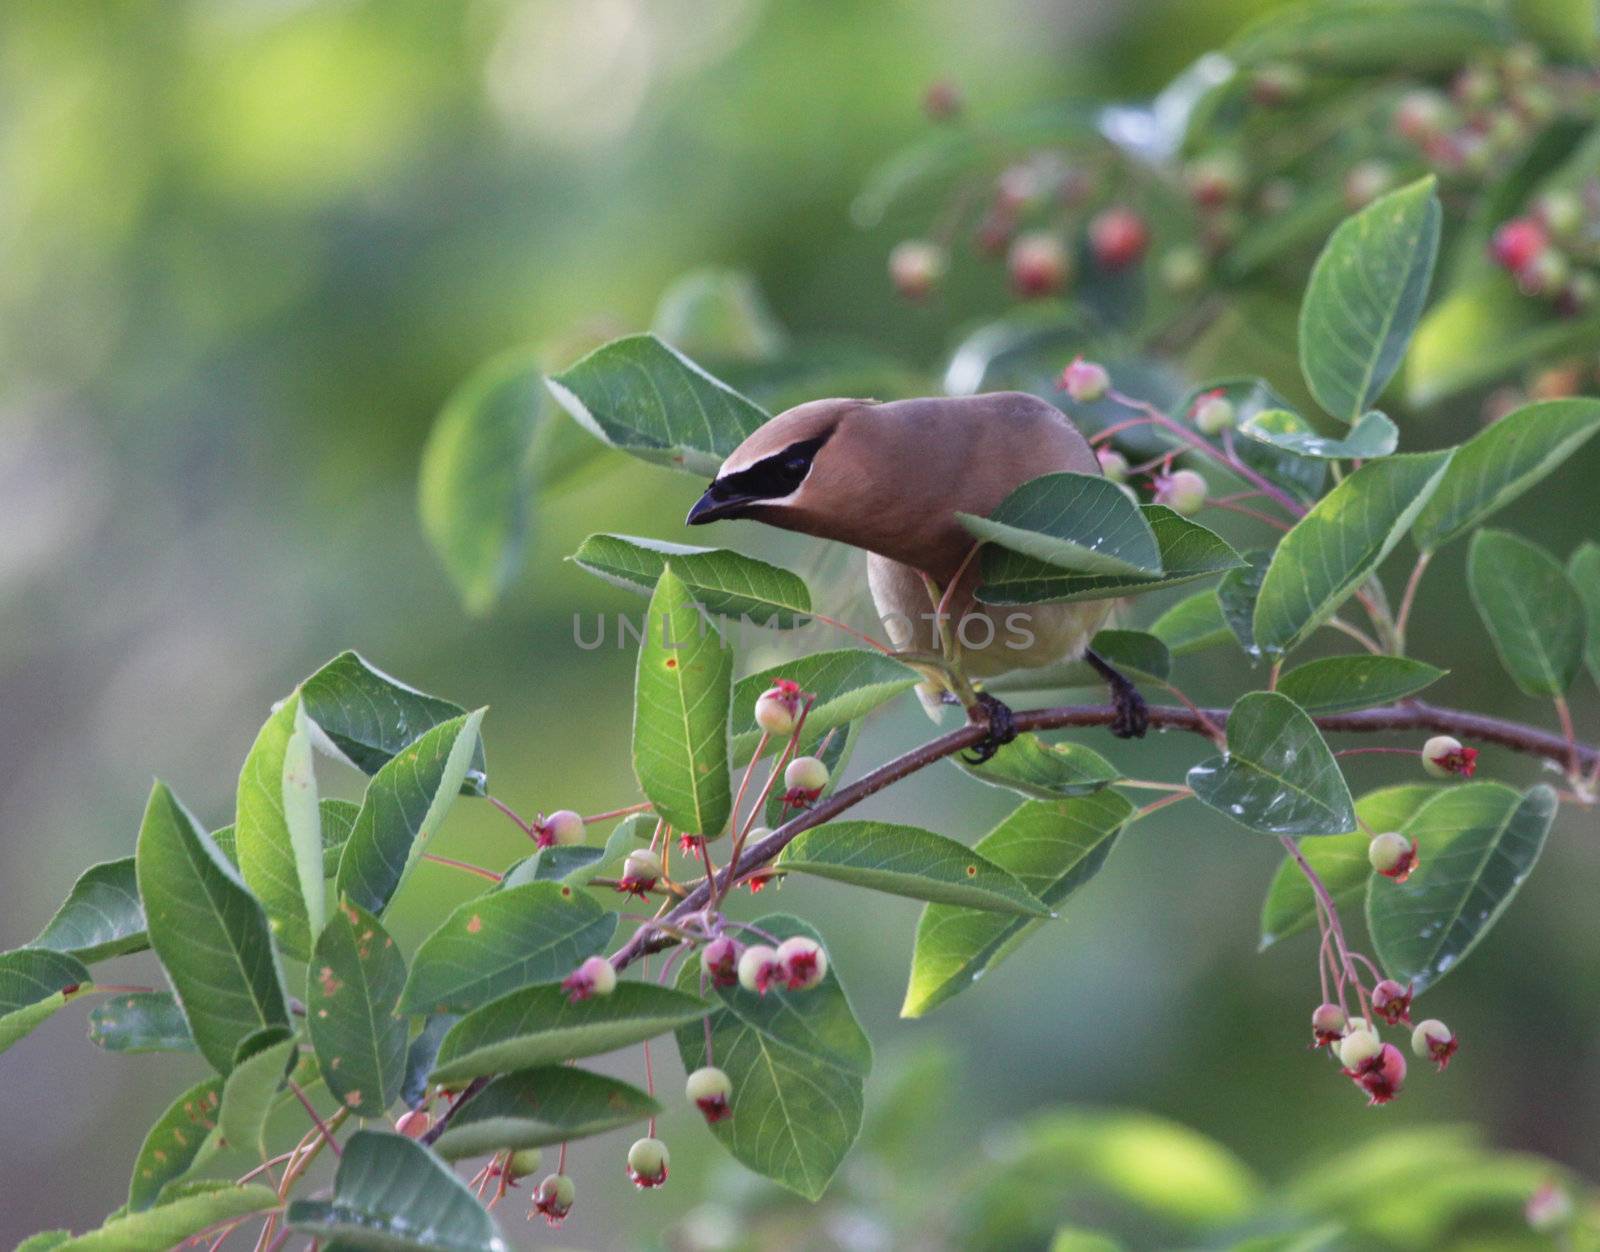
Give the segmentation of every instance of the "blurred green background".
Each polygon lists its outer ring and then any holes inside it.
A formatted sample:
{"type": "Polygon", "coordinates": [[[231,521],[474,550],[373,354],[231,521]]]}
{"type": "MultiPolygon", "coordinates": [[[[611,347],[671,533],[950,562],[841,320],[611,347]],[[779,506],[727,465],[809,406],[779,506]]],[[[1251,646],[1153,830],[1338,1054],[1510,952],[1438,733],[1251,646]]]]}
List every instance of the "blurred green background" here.
{"type": "MultiPolygon", "coordinates": [[[[466,617],[421,536],[414,512],[417,454],[442,400],[480,360],[506,349],[642,328],[671,278],[706,261],[749,268],[791,331],[878,345],[932,370],[966,318],[1006,306],[998,275],[961,310],[896,301],[882,273],[893,231],[855,231],[848,204],[872,165],[926,129],[917,102],[932,78],[950,76],[979,118],[1070,95],[1145,95],[1264,5],[1243,0],[897,0],[690,0],[66,3],[15,1],[0,10],[0,949],[26,943],[88,862],[129,852],[151,774],[160,774],[213,827],[230,819],[236,770],[272,702],[332,654],[351,646],[391,673],[470,707],[485,703],[492,789],[520,810],[608,808],[636,797],[628,762],[631,654],[572,645],[573,614],[640,608],[560,559],[598,528],[678,539],[694,481],[608,456],[609,472],[538,503],[528,571],[487,621],[466,617]]],[[[1600,981],[1593,903],[1600,895],[1600,841],[1591,816],[1563,814],[1543,864],[1489,942],[1427,1002],[1466,1039],[1447,1081],[1418,1071],[1404,1100],[1374,1112],[1303,1050],[1316,967],[1306,938],[1256,956],[1256,913],[1279,850],[1187,807],[1138,827],[1070,912],[982,986],[921,1023],[896,1020],[916,906],[807,882],[783,888],[779,904],[818,921],[889,1074],[899,1058],[950,1048],[954,1079],[919,1091],[933,1122],[922,1149],[944,1165],[978,1156],[1006,1119],[1060,1102],[1134,1107],[1192,1123],[1270,1177],[1382,1129],[1470,1120],[1492,1139],[1600,1175],[1600,981]]],[[[85,1041],[79,1007],[1,1056],[0,1244],[47,1226],[90,1227],[123,1200],[131,1157],[152,1118],[200,1069],[198,1058],[106,1056],[85,1041]]],[[[664,1063],[675,1178],[665,1191],[635,1197],[622,1175],[623,1135],[575,1151],[579,1207],[557,1239],[504,1213],[515,1239],[587,1249],[617,1248],[729,1182],[720,1154],[677,1100],[676,1059],[664,1063]]],[[[1503,678],[1471,611],[1454,549],[1429,578],[1415,631],[1421,656],[1454,668],[1439,698],[1547,720],[1503,678]]],[[[868,811],[975,838],[1008,804],[949,768],[877,801],[868,811]]],[[[1593,519],[1594,449],[1505,518],[1565,553],[1593,519]]],[[[483,804],[459,804],[438,848],[501,865],[526,851],[517,833],[483,804]]],[[[430,865],[397,905],[397,932],[411,939],[473,884],[430,865]]],[[[921,712],[907,701],[871,724],[856,771],[927,735],[921,712]]],[[[1203,754],[1203,743],[1160,738],[1112,750],[1134,773],[1167,778],[1203,754]]],[[[1187,675],[1198,698],[1224,699],[1249,679],[1242,661],[1187,675]]],[[[1434,413],[1411,447],[1464,438],[1472,417],[1434,413]]],[[[1411,776],[1379,756],[1353,763],[1358,789],[1411,776]]],[[[838,1214],[817,1217],[814,1246],[891,1246],[837,1234],[838,1214]]],[[[731,530],[720,541],[792,556],[803,549],[731,530]]],[[[1485,773],[1527,782],[1531,766],[1486,752],[1485,773]]],[[[112,967],[129,982],[158,976],[147,956],[112,967]]]]}

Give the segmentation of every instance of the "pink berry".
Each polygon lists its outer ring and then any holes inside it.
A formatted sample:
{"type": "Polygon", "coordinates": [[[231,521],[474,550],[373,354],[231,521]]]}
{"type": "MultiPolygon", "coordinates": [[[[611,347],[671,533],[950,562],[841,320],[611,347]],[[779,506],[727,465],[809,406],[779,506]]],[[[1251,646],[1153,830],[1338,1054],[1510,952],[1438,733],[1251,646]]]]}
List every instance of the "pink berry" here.
{"type": "Polygon", "coordinates": [[[1110,386],[1110,376],[1102,365],[1086,361],[1080,354],[1064,370],[1057,388],[1065,391],[1072,400],[1079,403],[1093,403],[1103,398],[1110,386]]]}
{"type": "Polygon", "coordinates": [[[888,264],[891,280],[897,292],[909,300],[924,300],[937,286],[944,276],[948,266],[948,255],[942,247],[925,240],[907,240],[895,245],[890,254],[888,264]]]}
{"type": "Polygon", "coordinates": [[[1031,298],[1056,294],[1065,287],[1071,276],[1071,261],[1060,239],[1050,233],[1030,232],[1016,238],[1008,252],[1008,267],[1012,286],[1019,296],[1031,298]]]}
{"type": "Polygon", "coordinates": [[[1179,470],[1172,473],[1158,476],[1155,481],[1155,502],[1169,507],[1182,516],[1192,516],[1200,511],[1206,502],[1208,487],[1203,477],[1192,470],[1179,470]]]}
{"type": "Polygon", "coordinates": [[[712,940],[705,945],[701,953],[702,969],[715,986],[726,987],[736,985],[739,981],[739,963],[741,952],[740,945],[730,937],[724,935],[712,940]]]}
{"type": "Polygon", "coordinates": [[[1410,1021],[1410,1008],[1413,996],[1411,988],[1391,979],[1384,979],[1375,985],[1371,998],[1371,1004],[1374,1014],[1388,1024],[1395,1025],[1410,1021]]]}
{"type": "Polygon", "coordinates": [[[412,1139],[419,1139],[426,1134],[431,1127],[432,1121],[430,1114],[424,1109],[412,1109],[401,1115],[395,1122],[395,1128],[398,1133],[412,1139]]]}
{"type": "Polygon", "coordinates": [[[598,996],[607,996],[613,992],[617,983],[616,970],[609,961],[599,956],[591,956],[563,980],[561,986],[568,994],[569,1002],[575,1003],[598,996]]]}
{"type": "Polygon", "coordinates": [[[1312,1026],[1314,1038],[1314,1046],[1318,1048],[1334,1046],[1341,1040],[1348,1024],[1347,1014],[1338,1004],[1324,1003],[1315,1010],[1312,1016],[1312,1026]]]}
{"type": "Polygon", "coordinates": [[[1490,245],[1491,258],[1500,266],[1514,273],[1524,272],[1546,248],[1549,241],[1544,227],[1532,217],[1518,217],[1504,223],[1494,232],[1490,245]]]}
{"type": "Polygon", "coordinates": [[[826,975],[828,966],[826,952],[816,941],[804,936],[796,936],[785,940],[776,948],[775,959],[782,970],[782,977],[789,990],[807,990],[819,984],[826,975]]]}

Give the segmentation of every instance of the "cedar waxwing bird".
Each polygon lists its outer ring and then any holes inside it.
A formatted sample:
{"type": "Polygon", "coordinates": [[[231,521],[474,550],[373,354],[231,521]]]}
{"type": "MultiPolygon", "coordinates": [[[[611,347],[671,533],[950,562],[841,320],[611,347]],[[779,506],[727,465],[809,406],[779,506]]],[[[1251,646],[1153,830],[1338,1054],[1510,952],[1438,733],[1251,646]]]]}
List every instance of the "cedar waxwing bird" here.
{"type": "MultiPolygon", "coordinates": [[[[1049,472],[1101,473],[1091,445],[1061,411],[1035,396],[1017,392],[914,399],[883,403],[857,399],[825,399],[802,404],[771,418],[730,454],[686,521],[690,526],[739,517],[854,546],[868,552],[868,581],[875,605],[895,648],[929,654],[943,651],[928,579],[944,592],[960,673],[976,678],[1083,657],[1108,682],[1117,713],[1112,729],[1119,737],[1142,737],[1149,722],[1145,704],[1131,683],[1087,646],[1109,613],[1110,601],[988,606],[975,598],[979,577],[975,538],[961,525],[956,512],[988,516],[1018,485],[1049,472]]],[[[990,734],[974,753],[986,760],[1016,734],[1009,709],[992,696],[979,695],[967,716],[987,722],[990,734]]],[[[928,680],[919,692],[928,708],[954,689],[941,670],[919,665],[928,680]]]]}

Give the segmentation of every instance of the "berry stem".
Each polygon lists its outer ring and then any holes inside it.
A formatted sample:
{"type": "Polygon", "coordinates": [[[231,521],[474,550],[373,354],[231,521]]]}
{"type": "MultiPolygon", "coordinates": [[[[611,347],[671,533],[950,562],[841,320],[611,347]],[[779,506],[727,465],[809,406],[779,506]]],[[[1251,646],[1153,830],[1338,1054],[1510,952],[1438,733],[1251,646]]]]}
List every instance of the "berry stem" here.
{"type": "Polygon", "coordinates": [[[1213,499],[1208,502],[1211,506],[1251,518],[1285,533],[1291,529],[1290,525],[1281,520],[1263,512],[1235,502],[1229,499],[1213,499]]]}
{"type": "Polygon", "coordinates": [[[1577,745],[1573,720],[1569,706],[1564,694],[1557,694],[1553,700],[1562,733],[1568,747],[1569,759],[1567,765],[1569,779],[1575,779],[1581,776],[1582,771],[1577,757],[1577,745]]]}
{"type": "Polygon", "coordinates": [[[1190,797],[1194,794],[1189,788],[1184,787],[1179,791],[1163,797],[1146,805],[1135,811],[1130,821],[1136,821],[1146,817],[1160,810],[1190,797]]]}
{"type": "Polygon", "coordinates": [[[502,875],[481,866],[431,853],[421,853],[420,859],[466,872],[494,883],[502,882],[502,875]]]}
{"type": "Polygon", "coordinates": [[[1088,438],[1091,445],[1096,445],[1109,440],[1123,431],[1148,425],[1152,421],[1147,417],[1138,417],[1118,422],[1099,431],[1088,438]]]}
{"type": "Polygon", "coordinates": [[[1394,624],[1397,656],[1404,654],[1407,627],[1420,583],[1432,559],[1432,552],[1421,552],[1407,580],[1394,624]]]}
{"type": "Polygon", "coordinates": [[[1324,624],[1354,639],[1370,652],[1376,655],[1383,655],[1383,649],[1375,640],[1357,627],[1341,618],[1334,616],[1328,619],[1324,624]]]}
{"type": "Polygon", "coordinates": [[[484,798],[493,806],[515,824],[525,835],[532,836],[535,828],[534,824],[526,821],[508,805],[492,794],[488,794],[484,798]]]}
{"type": "Polygon", "coordinates": [[[329,1148],[331,1149],[336,1157],[342,1156],[342,1150],[334,1138],[328,1126],[317,1112],[302,1088],[291,1079],[287,1081],[287,1085],[302,1105],[329,1148]]]}
{"type": "Polygon", "coordinates": [[[582,817],[582,822],[586,825],[594,824],[613,819],[620,818],[650,811],[653,807],[651,801],[645,801],[640,803],[582,817]]]}
{"type": "Polygon", "coordinates": [[[1154,424],[1197,451],[1224,466],[1238,477],[1248,482],[1297,519],[1307,511],[1291,497],[1254,470],[1218,449],[1206,440],[1175,421],[1148,403],[1125,395],[1112,388],[1107,394],[1117,403],[1136,412],[1142,413],[1154,424]]]}

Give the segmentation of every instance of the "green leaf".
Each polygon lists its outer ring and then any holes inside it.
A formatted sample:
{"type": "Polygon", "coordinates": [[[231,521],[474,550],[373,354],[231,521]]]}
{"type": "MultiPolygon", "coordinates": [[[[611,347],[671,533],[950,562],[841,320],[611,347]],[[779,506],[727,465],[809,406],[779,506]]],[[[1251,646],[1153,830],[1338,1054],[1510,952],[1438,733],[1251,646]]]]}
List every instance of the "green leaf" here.
{"type": "Polygon", "coordinates": [[[97,1230],[79,1236],[59,1246],[60,1252],[168,1252],[199,1232],[228,1220],[276,1208],[279,1203],[275,1189],[257,1183],[243,1185],[222,1181],[189,1184],[178,1183],[175,1191],[169,1190],[155,1207],[114,1217],[97,1230]]]}
{"type": "Polygon", "coordinates": [[[1533,363],[1583,352],[1600,333],[1600,311],[1570,318],[1559,316],[1547,302],[1524,296],[1511,276],[1498,270],[1458,285],[1435,303],[1419,327],[1406,366],[1407,399],[1415,407],[1428,406],[1473,387],[1506,377],[1533,363]]]}
{"type": "Polygon", "coordinates": [[[1442,212],[1431,176],[1380,198],[1336,228],[1315,265],[1302,306],[1299,327],[1301,369],[1312,393],[1329,414],[1351,424],[1368,410],[1398,368],[1424,307],[1438,248],[1442,212]]]}
{"type": "Polygon", "coordinates": [[[1399,5],[1390,0],[1308,0],[1273,12],[1246,28],[1228,47],[1229,56],[1242,66],[1286,59],[1315,69],[1369,76],[1397,69],[1418,72],[1456,69],[1473,51],[1494,49],[1508,37],[1500,16],[1483,6],[1463,0],[1413,0],[1399,5]]]}
{"type": "Polygon", "coordinates": [[[432,1076],[435,1081],[450,1082],[603,1053],[653,1037],[704,1014],[706,1005],[697,998],[651,984],[622,980],[611,995],[572,1002],[558,983],[538,985],[511,992],[463,1017],[445,1036],[432,1076]]]}
{"type": "Polygon", "coordinates": [[[1412,537],[1420,550],[1431,553],[1460,536],[1527,491],[1571,456],[1600,426],[1600,400],[1579,398],[1531,404],[1501,418],[1459,447],[1431,499],[1416,518],[1412,537]]]}
{"type": "Polygon", "coordinates": [[[1386,704],[1403,699],[1425,688],[1445,675],[1446,671],[1415,660],[1387,655],[1346,655],[1315,660],[1284,673],[1278,681],[1277,690],[1292,700],[1308,713],[1316,715],[1335,713],[1386,704]]]}
{"type": "Polygon", "coordinates": [[[575,420],[604,442],[647,461],[701,475],[715,474],[724,459],[769,417],[764,411],[653,335],[634,335],[607,343],[548,381],[550,391],[575,420]]]}
{"type": "Polygon", "coordinates": [[[219,1076],[213,1076],[195,1085],[175,1099],[148,1132],[135,1159],[127,1206],[134,1211],[147,1209],[155,1205],[163,1187],[187,1174],[202,1158],[216,1149],[211,1136],[216,1127],[224,1080],[219,1076]]]}
{"type": "Polygon", "coordinates": [[[376,918],[349,901],[340,902],[319,938],[308,972],[306,996],[309,1032],[321,1073],[331,1093],[357,1116],[380,1117],[398,1094],[405,1073],[408,1026],[398,1007],[406,976],[404,957],[376,918]]]}
{"type": "Polygon", "coordinates": [[[1588,540],[1573,552],[1567,568],[1569,577],[1585,608],[1587,627],[1585,658],[1588,669],[1596,683],[1600,685],[1600,544],[1588,540]]]}
{"type": "Polygon", "coordinates": [[[1118,576],[1066,574],[1040,561],[1027,565],[1020,561],[1007,566],[1008,581],[1002,584],[981,584],[976,597],[986,603],[1014,604],[1107,599],[1128,596],[1182,584],[1230,569],[1241,563],[1238,554],[1219,535],[1161,505],[1144,505],[1139,507],[1158,542],[1163,573],[1155,577],[1138,578],[1118,576]]]}
{"type": "Polygon", "coordinates": [[[139,900],[133,856],[95,864],[78,877],[66,900],[29,946],[67,953],[87,963],[144,950],[149,946],[143,909],[139,900]]]}
{"type": "Polygon", "coordinates": [[[748,617],[753,624],[787,629],[805,623],[811,610],[810,592],[802,579],[785,569],[731,550],[700,548],[652,539],[602,533],[590,535],[570,559],[582,568],[621,588],[652,594],[670,559],[673,573],[685,583],[692,598],[711,613],[734,617],[748,617]]]}
{"type": "MultiPolygon", "coordinates": [[[[420,692],[376,669],[356,652],[347,651],[334,658],[301,684],[299,697],[309,717],[324,733],[330,750],[369,776],[377,773],[384,765],[428,731],[445,722],[461,717],[467,711],[456,704],[420,692]]],[[[469,794],[484,795],[487,787],[482,743],[476,744],[462,789],[469,794]]]]}
{"type": "Polygon", "coordinates": [[[167,973],[199,1050],[217,1071],[225,1074],[233,1067],[235,1050],[242,1040],[264,1027],[290,1025],[282,982],[265,912],[209,838],[165,785],[158,781],[152,790],[139,833],[136,860],[138,886],[145,905],[151,942],[167,973]]]}
{"type": "MultiPolygon", "coordinates": [[[[820,1198],[861,1130],[864,1080],[871,1068],[871,1049],[831,968],[821,984],[811,990],[791,993],[777,988],[760,997],[740,988],[717,988],[709,1018],[714,1063],[730,1075],[732,1116],[711,1126],[711,1134],[739,1161],[757,1173],[811,1200],[820,1198]]],[[[679,1027],[676,1040],[687,1071],[710,1063],[704,1025],[697,1021],[679,1027]]],[[[821,936],[801,920],[782,914],[758,918],[755,924],[779,939],[803,934],[821,943],[821,936]]],[[[699,971],[690,963],[679,972],[679,987],[685,989],[698,981],[699,971]]]]}
{"type": "Polygon", "coordinates": [[[406,1058],[406,1070],[401,1084],[400,1099],[409,1109],[422,1106],[427,1093],[429,1074],[435,1062],[439,1048],[446,1033],[459,1020],[459,1016],[451,1014],[429,1016],[425,1019],[421,1029],[408,1046],[406,1058]]]}
{"type": "MultiPolygon", "coordinates": [[[[1344,910],[1359,906],[1372,873],[1368,855],[1369,836],[1366,831],[1398,831],[1421,806],[1441,791],[1437,786],[1418,784],[1394,786],[1368,793],[1355,802],[1355,813],[1365,828],[1341,835],[1306,838],[1300,842],[1300,851],[1324,883],[1337,908],[1344,910]]],[[[1260,947],[1264,949],[1280,939],[1310,928],[1316,919],[1316,902],[1311,886],[1292,858],[1284,857],[1269,887],[1262,910],[1260,947]]]]}
{"type": "Polygon", "coordinates": [[[312,732],[297,694],[285,701],[262,728],[242,768],[238,784],[234,841],[241,875],[262,904],[279,945],[296,959],[305,960],[326,919],[322,834],[313,761],[312,732]]]}
{"type": "Polygon", "coordinates": [[[1328,493],[1280,542],[1262,584],[1253,617],[1253,640],[1266,653],[1289,651],[1329,618],[1393,549],[1437,487],[1452,455],[1447,451],[1396,455],[1365,464],[1328,493]]]}
{"type": "MultiPolygon", "coordinates": [[[[339,861],[359,810],[359,805],[343,799],[325,798],[319,801],[318,808],[322,847],[321,858],[323,878],[328,879],[336,876],[339,861]]],[[[238,861],[235,826],[231,824],[212,832],[212,838],[222,855],[237,869],[238,861]]]]}
{"type": "Polygon", "coordinates": [[[1419,864],[1403,884],[1374,874],[1368,893],[1367,917],[1377,957],[1390,975],[1422,992],[1459,963],[1499,918],[1539,856],[1558,807],[1554,790],[1538,785],[1523,795],[1497,783],[1470,783],[1445,790],[1418,810],[1400,831],[1419,843],[1419,864]]]}
{"type": "MultiPolygon", "coordinates": [[[[1305,504],[1312,503],[1325,492],[1329,468],[1319,459],[1298,454],[1257,439],[1230,437],[1231,432],[1209,437],[1202,432],[1198,436],[1218,452],[1217,461],[1237,459],[1305,504]]],[[[1248,426],[1261,414],[1287,411],[1290,404],[1259,377],[1242,376],[1208,381],[1189,390],[1168,412],[1181,426],[1193,427],[1192,413],[1201,399],[1219,392],[1232,404],[1238,426],[1248,426]]],[[[1179,453],[1187,453],[1188,446],[1170,435],[1162,434],[1169,447],[1179,453]]],[[[1245,479],[1238,479],[1243,486],[1254,486],[1245,479]]]]}
{"type": "Polygon", "coordinates": [[[89,983],[90,973],[86,966],[74,956],[45,949],[23,948],[0,954],[0,1052],[4,1050],[29,1033],[66,1003],[68,995],[89,983]]]}
{"type": "MultiPolygon", "coordinates": [[[[1133,805],[1114,791],[1102,791],[1097,794],[1056,801],[1031,801],[1020,805],[973,848],[1016,877],[1041,903],[1054,910],[1099,871],[1124,825],[1133,817],[1133,805]]],[[[956,995],[1002,961],[1042,922],[944,905],[928,905],[919,921],[902,1017],[917,1018],[956,995]]]]}
{"type": "Polygon", "coordinates": [[[1024,733],[1002,747],[988,762],[974,765],[958,758],[957,762],[966,773],[990,785],[1006,788],[1031,798],[1051,800],[1089,794],[1100,790],[1121,778],[1120,771],[1100,754],[1084,745],[1069,741],[1047,742],[1034,733],[1024,733]]]}
{"type": "Polygon", "coordinates": [[[508,992],[533,983],[560,981],[586,958],[603,950],[616,930],[617,916],[603,909],[591,895],[552,881],[531,881],[464,902],[417,950],[400,1002],[403,1013],[466,1013],[508,992]]]}
{"type": "Polygon", "coordinates": [[[716,837],[727,821],[732,805],[727,742],[733,659],[719,632],[704,618],[687,586],[669,565],[663,572],[651,600],[637,666],[633,734],[633,764],[641,786],[659,816],[679,832],[716,837]]]}
{"type": "Polygon", "coordinates": [[[1224,617],[1215,590],[1207,589],[1190,595],[1167,610],[1150,625],[1149,632],[1166,644],[1170,655],[1174,658],[1216,646],[1233,638],[1233,633],[1224,617]]]}
{"type": "Polygon", "coordinates": [[[877,821],[839,821],[803,832],[784,849],[776,864],[780,867],[912,899],[1028,916],[1047,916],[1049,911],[1010,874],[963,844],[917,827],[877,821]]]}
{"type": "Polygon", "coordinates": [[[1223,757],[1213,758],[1191,768],[1186,779],[1199,800],[1248,829],[1274,835],[1335,835],[1356,829],[1355,812],[1348,788],[1336,761],[1313,720],[1289,698],[1276,692],[1251,692],[1235,703],[1227,722],[1227,751],[1223,757]]]}
{"type": "Polygon", "coordinates": [[[437,1142],[436,1149],[447,1161],[503,1150],[539,1147],[601,1134],[660,1114],[661,1104],[641,1090],[610,1077],[563,1065],[550,1065],[521,1070],[497,1078],[462,1104],[437,1142]]]}
{"type": "Polygon", "coordinates": [[[604,848],[587,845],[551,845],[515,863],[506,870],[496,890],[505,891],[533,882],[566,880],[585,870],[595,866],[607,855],[604,848]]]}
{"type": "Polygon", "coordinates": [[[424,445],[420,465],[418,504],[423,531],[439,556],[470,614],[487,613],[514,577],[521,565],[529,528],[529,501],[533,488],[531,454],[541,408],[546,396],[542,375],[535,364],[520,353],[496,360],[479,369],[448,398],[424,445]]]}
{"type": "Polygon", "coordinates": [[[224,1081],[220,1111],[217,1118],[216,1146],[243,1150],[258,1161],[266,1159],[266,1124],[297,1051],[297,1041],[285,1034],[281,1039],[238,1061],[224,1081]]]}
{"type": "Polygon", "coordinates": [[[981,555],[983,581],[998,584],[1008,581],[1007,570],[1022,557],[1021,566],[1032,569],[1039,562],[1071,572],[1143,578],[1161,575],[1160,551],[1148,522],[1119,485],[1099,475],[1063,472],[1035,478],[1014,489],[986,518],[961,511],[954,514],[971,535],[990,544],[981,555]]]}
{"type": "Polygon", "coordinates": [[[119,995],[96,1006],[89,1016],[88,1039],[107,1051],[125,1053],[196,1051],[197,1047],[182,1009],[173,995],[163,992],[135,992],[119,995]]]}
{"type": "Polygon", "coordinates": [[[382,767],[369,782],[360,810],[341,857],[336,883],[339,895],[348,898],[376,916],[382,913],[420,856],[422,849],[442,822],[462,784],[478,741],[485,709],[436,725],[382,767]]]}
{"type": "Polygon", "coordinates": [[[1512,0],[1510,10],[1518,29],[1540,42],[1560,60],[1594,61],[1600,46],[1600,16],[1596,10],[1595,0],[1512,0]]]}
{"type": "Polygon", "coordinates": [[[1256,549],[1244,553],[1245,565],[1228,571],[1218,582],[1215,595],[1221,615],[1234,638],[1249,658],[1259,658],[1261,651],[1255,642],[1254,629],[1254,616],[1261,589],[1276,549],[1256,549]]]}
{"type": "Polygon", "coordinates": [[[288,1206],[287,1227],[331,1249],[368,1250],[372,1252],[508,1252],[491,1216],[461,1180],[425,1147],[406,1137],[385,1131],[360,1130],[349,1137],[339,1162],[331,1201],[296,1199],[288,1206]]]}
{"type": "Polygon", "coordinates": [[[1321,435],[1299,415],[1282,409],[1264,411],[1241,423],[1239,429],[1243,435],[1300,456],[1321,459],[1377,458],[1393,454],[1398,444],[1398,430],[1394,423],[1381,412],[1371,411],[1360,416],[1344,436],[1338,438],[1321,435]]]}
{"type": "Polygon", "coordinates": [[[1508,532],[1486,529],[1475,534],[1469,549],[1468,582],[1472,600],[1489,633],[1503,667],[1522,691],[1533,696],[1560,696],[1568,689],[1582,666],[1587,634],[1586,608],[1565,569],[1544,549],[1508,532]]]}
{"type": "MultiPolygon", "coordinates": [[[[917,671],[881,653],[862,649],[843,649],[816,653],[768,667],[739,680],[734,688],[730,718],[733,729],[732,752],[735,763],[747,762],[762,736],[753,719],[756,700],[779,679],[788,679],[816,698],[806,718],[804,735],[809,743],[834,728],[856,720],[922,680],[917,671]]],[[[784,745],[781,741],[769,740],[767,752],[777,751],[784,745]]]]}
{"type": "Polygon", "coordinates": [[[784,349],[787,336],[767,304],[753,275],[744,270],[707,266],[694,269],[675,279],[658,300],[651,331],[682,352],[699,358],[729,361],[757,361],[769,359],[784,349]]]}

